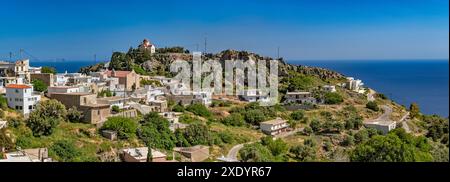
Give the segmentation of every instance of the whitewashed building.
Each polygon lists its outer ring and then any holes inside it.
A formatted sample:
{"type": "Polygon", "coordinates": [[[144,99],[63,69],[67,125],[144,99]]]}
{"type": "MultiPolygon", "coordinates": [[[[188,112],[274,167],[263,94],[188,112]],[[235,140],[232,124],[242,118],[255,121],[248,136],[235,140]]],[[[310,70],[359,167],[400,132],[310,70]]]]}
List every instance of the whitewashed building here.
{"type": "Polygon", "coordinates": [[[289,127],[287,120],[285,120],[281,118],[276,118],[276,119],[263,122],[260,123],[260,128],[263,133],[274,136],[282,133],[287,131],[289,127]]]}
{"type": "Polygon", "coordinates": [[[37,105],[41,98],[41,96],[33,93],[33,87],[29,85],[19,84],[10,84],[6,86],[6,97],[8,102],[8,106],[11,108],[15,109],[25,115],[29,114],[29,113],[35,109],[37,105]]]}
{"type": "Polygon", "coordinates": [[[323,88],[324,91],[329,92],[336,92],[336,87],[333,85],[324,85],[323,88]]]}
{"type": "Polygon", "coordinates": [[[268,94],[264,94],[261,90],[257,89],[247,89],[242,92],[240,96],[241,100],[243,100],[249,102],[269,102],[269,96],[268,94]]]}

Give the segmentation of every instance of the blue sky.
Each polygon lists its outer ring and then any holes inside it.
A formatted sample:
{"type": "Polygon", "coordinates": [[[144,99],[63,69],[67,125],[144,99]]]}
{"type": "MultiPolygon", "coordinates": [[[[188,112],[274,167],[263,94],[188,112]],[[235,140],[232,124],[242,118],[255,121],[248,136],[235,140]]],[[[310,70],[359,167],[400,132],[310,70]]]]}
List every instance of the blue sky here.
{"type": "Polygon", "coordinates": [[[0,12],[0,59],[8,59],[10,51],[15,52],[22,48],[41,60],[64,58],[68,60],[91,60],[96,53],[98,59],[107,60],[113,51],[126,51],[131,46],[137,46],[143,38],[148,38],[158,47],[179,45],[195,51],[197,43],[203,51],[204,36],[208,39],[208,51],[215,52],[226,49],[247,50],[270,56],[276,56],[278,45],[282,56],[289,60],[330,60],[353,59],[449,59],[449,0],[443,0],[327,0],[272,0],[216,0],[212,1],[176,0],[167,1],[107,0],[43,0],[39,1],[11,0],[1,1],[0,12]]]}

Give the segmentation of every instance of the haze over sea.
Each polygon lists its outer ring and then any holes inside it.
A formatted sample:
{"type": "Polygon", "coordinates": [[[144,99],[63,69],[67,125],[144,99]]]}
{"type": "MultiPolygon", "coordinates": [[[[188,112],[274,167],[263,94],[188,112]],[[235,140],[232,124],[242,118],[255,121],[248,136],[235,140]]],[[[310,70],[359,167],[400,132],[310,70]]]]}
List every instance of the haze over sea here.
{"type": "MultiPolygon", "coordinates": [[[[348,61],[288,61],[289,63],[299,65],[315,66],[334,70],[348,76],[363,80],[366,86],[384,94],[398,103],[408,106],[413,102],[417,102],[423,113],[430,114],[437,114],[444,117],[449,117],[449,60],[413,60],[391,61],[387,60],[379,61],[362,61],[358,60],[348,61]]],[[[54,67],[61,73],[66,71],[71,72],[77,72],[82,67],[94,64],[96,63],[92,61],[43,61],[35,62],[31,61],[31,66],[50,66],[54,67]]]]}

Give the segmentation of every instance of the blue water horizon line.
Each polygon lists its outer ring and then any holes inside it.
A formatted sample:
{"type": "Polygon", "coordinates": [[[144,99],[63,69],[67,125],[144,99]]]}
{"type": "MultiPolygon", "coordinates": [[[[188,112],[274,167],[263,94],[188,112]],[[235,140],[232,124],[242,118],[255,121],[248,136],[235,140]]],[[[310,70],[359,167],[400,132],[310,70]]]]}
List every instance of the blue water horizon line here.
{"type": "Polygon", "coordinates": [[[394,63],[397,62],[415,62],[413,63],[422,62],[449,62],[449,58],[445,59],[433,59],[429,58],[431,59],[292,59],[286,60],[284,61],[288,63],[295,62],[309,62],[307,63],[316,62],[360,62],[364,63],[364,62],[368,63],[379,62],[379,63],[390,62],[394,63]]]}

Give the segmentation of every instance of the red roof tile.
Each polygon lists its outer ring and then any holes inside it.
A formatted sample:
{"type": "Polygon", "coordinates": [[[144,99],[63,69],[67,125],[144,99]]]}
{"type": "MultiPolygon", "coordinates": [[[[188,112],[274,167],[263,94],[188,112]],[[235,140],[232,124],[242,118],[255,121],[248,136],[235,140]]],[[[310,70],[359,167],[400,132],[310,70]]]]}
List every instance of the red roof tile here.
{"type": "Polygon", "coordinates": [[[33,87],[27,85],[21,84],[10,84],[5,87],[7,88],[22,89],[26,89],[31,88],[33,87]]]}

